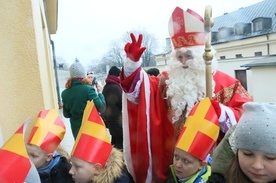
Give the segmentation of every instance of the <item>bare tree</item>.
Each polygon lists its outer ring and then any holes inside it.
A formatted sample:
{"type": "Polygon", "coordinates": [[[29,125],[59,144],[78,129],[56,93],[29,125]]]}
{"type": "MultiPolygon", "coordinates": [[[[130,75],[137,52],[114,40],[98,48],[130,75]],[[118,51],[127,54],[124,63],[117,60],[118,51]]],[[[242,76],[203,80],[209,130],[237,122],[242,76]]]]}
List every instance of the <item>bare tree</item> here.
{"type": "MultiPolygon", "coordinates": [[[[147,48],[143,54],[142,56],[143,62],[142,66],[149,66],[152,64],[150,63],[155,63],[155,57],[156,51],[158,47],[158,42],[156,38],[155,38],[153,34],[148,33],[145,29],[138,29],[131,32],[134,33],[137,38],[139,34],[142,34],[143,36],[142,46],[144,46],[147,48]]],[[[122,39],[125,43],[131,41],[130,34],[130,32],[126,32],[123,36],[123,39],[122,39]]]]}
{"type": "MultiPolygon", "coordinates": [[[[111,48],[106,55],[102,58],[102,63],[106,63],[106,65],[115,65],[119,67],[123,66],[124,59],[125,57],[124,46],[126,43],[131,41],[130,34],[130,32],[127,32],[122,35],[121,39],[117,40],[118,41],[113,41],[111,48]]],[[[138,29],[136,30],[130,31],[136,35],[136,38],[139,34],[143,34],[143,39],[142,46],[144,46],[147,48],[143,54],[142,56],[143,62],[142,66],[145,66],[156,65],[154,54],[155,54],[158,47],[158,43],[156,38],[154,36],[143,29],[138,29]]]]}
{"type": "Polygon", "coordinates": [[[92,59],[88,64],[88,70],[93,71],[94,74],[99,73],[100,73],[102,69],[101,65],[101,61],[97,59],[92,59]]]}
{"type": "Polygon", "coordinates": [[[119,67],[121,67],[123,66],[124,58],[124,54],[122,46],[122,43],[119,41],[113,41],[112,44],[111,48],[107,54],[103,57],[102,62],[105,62],[106,64],[112,66],[110,65],[115,65],[119,67]]]}
{"type": "Polygon", "coordinates": [[[58,56],[56,57],[57,67],[59,69],[68,69],[69,67],[69,63],[62,57],[58,56]]]}

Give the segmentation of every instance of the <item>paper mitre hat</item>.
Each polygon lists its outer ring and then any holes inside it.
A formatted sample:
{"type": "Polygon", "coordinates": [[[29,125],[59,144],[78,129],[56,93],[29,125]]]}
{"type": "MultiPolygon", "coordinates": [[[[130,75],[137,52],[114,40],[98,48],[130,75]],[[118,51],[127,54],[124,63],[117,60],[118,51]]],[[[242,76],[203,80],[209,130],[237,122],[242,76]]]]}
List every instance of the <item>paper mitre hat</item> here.
{"type": "Polygon", "coordinates": [[[31,144],[39,146],[40,148],[44,150],[48,153],[53,153],[57,148],[64,137],[66,130],[65,125],[59,116],[58,113],[57,109],[54,109],[50,110],[43,110],[39,112],[37,119],[31,132],[28,140],[28,144],[31,144]]]}
{"type": "Polygon", "coordinates": [[[204,45],[205,43],[204,19],[199,15],[195,12],[189,9],[185,11],[179,7],[176,7],[173,12],[170,19],[169,20],[168,29],[169,27],[169,34],[171,38],[174,48],[174,49],[178,49],[183,47],[187,47],[204,45]]]}
{"type": "Polygon", "coordinates": [[[215,110],[209,98],[205,98],[194,106],[190,112],[188,116],[181,132],[179,136],[175,147],[176,147],[189,153],[197,158],[201,160],[205,160],[205,159],[212,149],[216,143],[219,133],[220,129],[217,115],[215,110]]]}
{"type": "Polygon", "coordinates": [[[93,164],[100,164],[104,168],[111,152],[112,148],[110,138],[105,125],[96,108],[93,101],[88,101],[83,115],[82,124],[77,136],[76,140],[71,153],[72,156],[79,158],[93,164]]]}
{"type": "Polygon", "coordinates": [[[37,172],[38,171],[34,172],[31,170],[36,170],[34,166],[29,159],[25,145],[24,138],[24,134],[28,121],[27,121],[22,125],[21,125],[17,131],[14,134],[0,149],[0,182],[8,183],[13,182],[25,182],[28,178],[28,176],[35,176],[30,174],[36,173],[37,178],[39,181],[39,176],[37,172]]]}

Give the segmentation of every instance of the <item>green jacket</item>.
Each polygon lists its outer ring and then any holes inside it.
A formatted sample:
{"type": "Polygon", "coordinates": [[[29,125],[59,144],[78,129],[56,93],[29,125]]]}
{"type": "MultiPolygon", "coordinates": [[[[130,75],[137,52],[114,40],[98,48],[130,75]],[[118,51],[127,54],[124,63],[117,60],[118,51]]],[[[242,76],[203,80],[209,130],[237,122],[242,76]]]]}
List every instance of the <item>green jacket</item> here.
{"type": "MultiPolygon", "coordinates": [[[[211,166],[209,165],[207,165],[202,168],[202,169],[192,176],[187,180],[186,179],[185,183],[202,183],[207,181],[209,176],[211,175],[211,166]]],[[[178,181],[178,179],[175,173],[173,165],[170,165],[170,169],[171,171],[169,176],[166,182],[169,183],[177,183],[182,181],[178,181]]]]}
{"type": "Polygon", "coordinates": [[[105,110],[106,105],[105,100],[103,94],[97,94],[94,88],[95,87],[90,86],[86,84],[82,84],[79,80],[74,80],[73,78],[72,83],[72,84],[70,88],[64,90],[61,95],[63,104],[63,113],[64,117],[69,118],[70,118],[70,122],[73,135],[76,140],[76,138],[82,122],[83,113],[86,106],[88,100],[93,101],[97,109],[102,114],[105,110]]]}
{"type": "Polygon", "coordinates": [[[213,153],[213,159],[211,167],[212,167],[212,173],[218,173],[223,175],[224,177],[225,175],[225,170],[229,162],[235,155],[231,147],[233,147],[233,145],[234,144],[229,142],[229,137],[233,132],[235,129],[236,125],[234,126],[228,130],[223,139],[215,149],[213,153]],[[231,143],[232,145],[230,145],[231,143]]]}

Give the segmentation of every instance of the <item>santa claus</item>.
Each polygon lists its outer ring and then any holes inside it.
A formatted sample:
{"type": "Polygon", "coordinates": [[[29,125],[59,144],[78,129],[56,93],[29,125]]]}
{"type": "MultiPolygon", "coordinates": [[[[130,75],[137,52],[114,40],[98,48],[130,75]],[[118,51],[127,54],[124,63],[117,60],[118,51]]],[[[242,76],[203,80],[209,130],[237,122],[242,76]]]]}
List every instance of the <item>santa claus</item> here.
{"type": "MultiPolygon", "coordinates": [[[[121,75],[121,84],[124,90],[123,101],[123,118],[124,150],[127,167],[136,182],[165,182],[171,161],[174,143],[176,138],[193,106],[202,99],[206,97],[205,68],[203,57],[205,40],[204,21],[199,15],[190,10],[184,11],[180,8],[176,7],[169,21],[169,31],[174,48],[169,62],[167,71],[163,72],[157,77],[149,77],[141,67],[142,60],[140,58],[146,48],[141,46],[142,42],[142,34],[136,39],[135,34],[130,34],[132,42],[125,44],[126,60],[121,75]]],[[[232,125],[236,124],[242,112],[242,104],[252,100],[250,96],[237,79],[233,78],[226,74],[216,69],[217,62],[214,58],[213,63],[213,95],[212,102],[218,114],[221,131],[223,135],[232,125]]]]}

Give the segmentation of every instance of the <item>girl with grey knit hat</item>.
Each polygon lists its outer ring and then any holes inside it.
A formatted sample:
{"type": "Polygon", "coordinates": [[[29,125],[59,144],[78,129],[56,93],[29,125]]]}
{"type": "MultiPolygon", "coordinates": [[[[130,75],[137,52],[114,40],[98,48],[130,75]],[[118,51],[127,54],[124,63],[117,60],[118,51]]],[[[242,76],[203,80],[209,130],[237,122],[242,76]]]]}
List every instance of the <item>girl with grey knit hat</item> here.
{"type": "Polygon", "coordinates": [[[244,112],[237,125],[232,128],[219,145],[214,152],[212,168],[212,175],[207,182],[219,182],[214,180],[214,174],[219,174],[224,176],[227,183],[272,183],[276,182],[276,103],[263,103],[252,102],[243,104],[244,112]]]}

